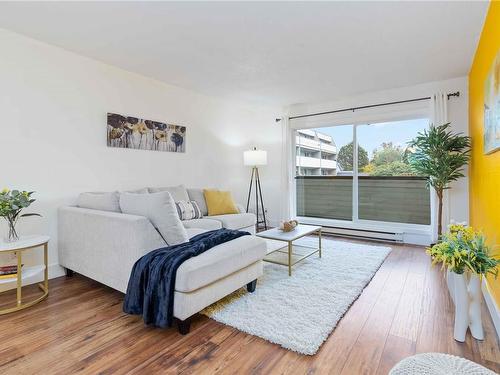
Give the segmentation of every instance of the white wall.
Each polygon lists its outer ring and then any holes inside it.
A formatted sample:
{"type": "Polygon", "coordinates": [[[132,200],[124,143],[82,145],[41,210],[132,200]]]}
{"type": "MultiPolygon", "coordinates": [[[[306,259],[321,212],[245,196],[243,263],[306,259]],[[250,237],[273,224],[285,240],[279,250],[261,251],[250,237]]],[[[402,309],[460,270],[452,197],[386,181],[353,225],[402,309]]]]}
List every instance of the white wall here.
{"type": "MultiPolygon", "coordinates": [[[[0,133],[1,187],[35,190],[36,202],[28,210],[41,213],[44,218],[25,218],[19,224],[19,234],[46,233],[51,235],[49,262],[57,265],[57,207],[74,203],[79,192],[134,189],[146,186],[166,186],[184,183],[190,187],[218,187],[232,190],[237,200],[241,202],[246,199],[250,170],[243,166],[242,152],[255,145],[268,151],[269,165],[261,169],[262,186],[265,200],[271,219],[276,221],[279,213],[279,180],[281,132],[274,119],[280,114],[280,109],[255,107],[204,96],[113,67],[19,35],[0,29],[0,107],[1,111],[0,133]],[[106,112],[114,112],[187,126],[187,153],[176,153],[108,148],[106,144],[106,112]]],[[[58,275],[61,270],[57,267],[51,267],[52,276],[58,275]]],[[[2,222],[2,238],[6,230],[2,222]]]]}
{"type": "MultiPolygon", "coordinates": [[[[387,102],[391,102],[424,97],[428,97],[437,92],[449,93],[459,91],[460,97],[452,97],[448,102],[448,115],[454,131],[468,134],[468,81],[466,76],[454,79],[427,83],[414,86],[369,93],[332,102],[290,105],[288,112],[290,116],[321,112],[339,109],[356,107],[387,102]]],[[[403,118],[415,111],[415,107],[424,106],[425,111],[430,110],[430,105],[427,101],[417,105],[412,104],[382,107],[353,112],[345,112],[340,114],[332,115],[336,123],[350,124],[354,122],[373,121],[381,120],[392,111],[403,118]]],[[[444,210],[443,221],[445,226],[449,219],[453,219],[457,221],[468,221],[469,213],[468,196],[468,185],[467,178],[463,178],[452,184],[452,188],[449,193],[449,201],[444,210]]],[[[322,116],[307,119],[291,121],[291,126],[306,127],[320,126],[322,116]]]]}

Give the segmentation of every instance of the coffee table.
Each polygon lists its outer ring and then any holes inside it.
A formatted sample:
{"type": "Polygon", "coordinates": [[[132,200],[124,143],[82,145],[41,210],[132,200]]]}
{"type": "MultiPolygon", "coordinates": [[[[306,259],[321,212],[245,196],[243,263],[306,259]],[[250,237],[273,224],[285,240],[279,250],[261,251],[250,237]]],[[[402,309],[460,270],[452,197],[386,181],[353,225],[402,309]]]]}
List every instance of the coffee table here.
{"type": "Polygon", "coordinates": [[[278,241],[286,242],[288,244],[278,248],[269,252],[268,257],[264,258],[264,261],[285,266],[287,266],[289,275],[290,277],[292,274],[292,266],[314,254],[318,253],[320,258],[322,254],[321,239],[321,231],[322,227],[318,226],[299,224],[295,229],[289,232],[285,232],[276,228],[257,233],[256,235],[262,238],[278,241]],[[315,247],[293,244],[293,242],[303,237],[317,232],[318,236],[318,248],[315,247]],[[283,262],[269,258],[269,255],[276,252],[286,254],[287,254],[288,262],[283,262]],[[314,250],[306,253],[295,253],[294,250],[298,250],[301,249],[306,249],[308,250],[312,249],[314,250]]]}

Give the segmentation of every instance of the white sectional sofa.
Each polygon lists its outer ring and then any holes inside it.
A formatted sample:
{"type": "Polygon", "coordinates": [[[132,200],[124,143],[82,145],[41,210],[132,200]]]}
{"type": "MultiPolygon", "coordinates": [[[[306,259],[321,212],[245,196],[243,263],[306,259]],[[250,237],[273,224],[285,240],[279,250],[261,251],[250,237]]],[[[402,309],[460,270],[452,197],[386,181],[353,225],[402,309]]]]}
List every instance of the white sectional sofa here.
{"type": "MultiPolygon", "coordinates": [[[[120,213],[110,198],[114,194],[110,194],[105,201],[94,204],[94,208],[84,199],[79,199],[79,204],[86,207],[60,207],[58,214],[58,243],[60,264],[66,268],[68,277],[74,271],[122,292],[126,291],[131,270],[135,262],[150,251],[167,245],[147,217],[120,213]]],[[[266,246],[263,239],[253,236],[244,236],[229,242],[216,246],[208,251],[186,261],[180,266],[177,272],[174,300],[174,315],[178,320],[179,332],[184,333],[189,332],[190,318],[195,314],[207,306],[245,285],[252,292],[255,287],[255,281],[263,272],[262,260],[266,254],[266,246]]],[[[190,237],[208,230],[223,228],[242,230],[255,234],[256,215],[241,212],[237,214],[210,216],[182,222],[190,237]]],[[[174,200],[180,198],[176,196],[182,189],[189,195],[189,199],[198,201],[203,197],[201,189],[186,189],[181,186],[168,188],[174,200]]],[[[206,213],[206,205],[200,201],[200,210],[206,213]]],[[[144,188],[137,193],[148,193],[144,188]]]]}

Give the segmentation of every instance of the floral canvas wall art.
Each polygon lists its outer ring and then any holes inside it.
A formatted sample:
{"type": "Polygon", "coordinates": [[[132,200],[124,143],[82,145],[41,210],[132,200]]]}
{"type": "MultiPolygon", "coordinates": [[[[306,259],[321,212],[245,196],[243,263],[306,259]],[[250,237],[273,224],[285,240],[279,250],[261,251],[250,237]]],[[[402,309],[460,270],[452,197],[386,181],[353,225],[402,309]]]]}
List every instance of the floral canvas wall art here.
{"type": "Polygon", "coordinates": [[[499,50],[485,81],[484,100],[484,153],[486,154],[491,153],[500,149],[500,50],[499,50]]]}
{"type": "Polygon", "coordinates": [[[107,113],[107,146],[114,147],[147,150],[175,152],[185,152],[186,136],[186,127],[182,126],[165,123],[112,113],[107,113]]]}

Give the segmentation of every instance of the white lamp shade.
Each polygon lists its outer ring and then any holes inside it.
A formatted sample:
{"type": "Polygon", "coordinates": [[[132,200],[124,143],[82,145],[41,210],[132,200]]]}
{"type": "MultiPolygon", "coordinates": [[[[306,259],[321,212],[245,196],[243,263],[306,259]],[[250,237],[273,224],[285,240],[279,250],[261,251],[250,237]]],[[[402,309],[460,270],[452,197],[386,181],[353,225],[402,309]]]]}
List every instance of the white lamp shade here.
{"type": "Polygon", "coordinates": [[[254,166],[267,165],[267,152],[262,150],[255,150],[257,149],[253,150],[244,151],[244,165],[249,166],[254,166]]]}

